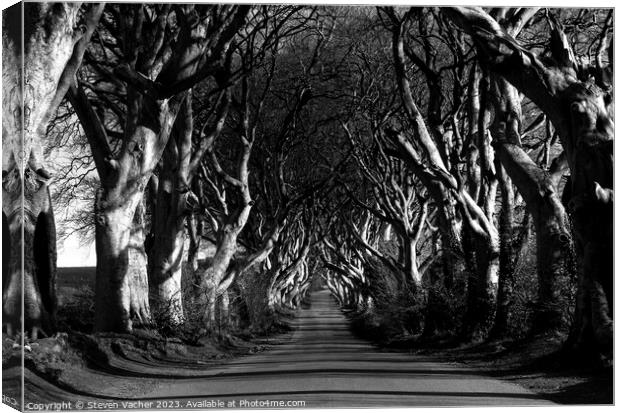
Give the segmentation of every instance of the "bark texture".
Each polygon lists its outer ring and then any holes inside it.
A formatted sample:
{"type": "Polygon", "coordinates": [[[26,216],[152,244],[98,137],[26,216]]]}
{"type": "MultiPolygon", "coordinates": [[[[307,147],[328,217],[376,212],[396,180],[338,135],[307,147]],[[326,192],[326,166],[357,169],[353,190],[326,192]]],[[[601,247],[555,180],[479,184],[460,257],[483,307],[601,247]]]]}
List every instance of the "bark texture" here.
{"type": "MultiPolygon", "coordinates": [[[[455,7],[444,10],[451,19],[474,38],[484,64],[497,74],[502,76],[538,106],[549,118],[558,133],[568,161],[571,177],[568,193],[568,210],[572,219],[578,260],[581,264],[576,315],[569,346],[609,357],[612,351],[613,323],[613,292],[611,287],[613,278],[613,145],[614,124],[612,118],[613,96],[608,74],[612,67],[604,67],[597,58],[596,67],[577,64],[573,51],[560,23],[550,15],[552,60],[544,60],[524,48],[501,28],[498,23],[481,8],[469,7],[455,7]]],[[[531,9],[521,9],[513,19],[519,22],[523,13],[531,13],[531,9]]]]}
{"type": "Polygon", "coordinates": [[[103,6],[98,4],[87,5],[81,18],[78,13],[82,3],[26,3],[3,12],[3,111],[3,211],[10,236],[11,253],[4,259],[9,261],[3,293],[3,312],[9,335],[21,330],[20,319],[23,319],[27,334],[36,339],[39,334],[51,334],[55,329],[56,293],[55,289],[56,267],[56,236],[53,210],[51,205],[48,185],[51,177],[47,171],[43,151],[46,132],[50,118],[56,111],[82,59],[85,48],[100,17],[103,6]],[[20,312],[23,299],[25,313],[20,312]],[[24,47],[22,55],[21,41],[23,36],[24,47]],[[20,273],[23,259],[24,273],[20,273]],[[24,18],[22,27],[22,10],[24,18]],[[22,281],[24,293],[22,297],[22,281]]]}
{"type": "Polygon", "coordinates": [[[149,271],[151,283],[151,295],[157,316],[158,322],[168,325],[176,325],[184,322],[183,303],[183,294],[181,286],[182,266],[185,238],[185,228],[184,223],[188,214],[198,205],[198,199],[190,190],[188,182],[188,166],[190,154],[193,123],[191,108],[191,95],[188,94],[175,124],[172,136],[169,140],[163,155],[162,164],[158,178],[157,192],[154,207],[151,231],[152,235],[152,246],[149,250],[149,271]]]}
{"type": "Polygon", "coordinates": [[[504,168],[496,158],[496,167],[498,171],[498,177],[501,195],[501,208],[499,220],[500,245],[498,286],[496,311],[492,329],[489,334],[489,338],[494,339],[499,339],[508,337],[510,332],[509,327],[512,317],[513,299],[513,294],[515,283],[515,277],[514,258],[515,254],[514,241],[514,222],[515,218],[514,209],[515,205],[513,185],[504,168]]]}
{"type": "Polygon", "coordinates": [[[130,299],[130,318],[138,325],[151,325],[151,309],[149,299],[149,283],[147,269],[147,255],[145,249],[145,210],[143,202],[139,202],[135,212],[130,236],[129,255],[130,277],[129,281],[130,299]]]}
{"type": "Polygon", "coordinates": [[[165,149],[177,116],[190,88],[196,83],[212,75],[226,58],[233,38],[244,22],[250,8],[242,6],[203,7],[199,5],[189,5],[175,9],[177,30],[167,31],[171,9],[169,6],[156,9],[157,17],[151,25],[143,24],[148,5],[117,5],[124,22],[121,26],[133,28],[112,33],[122,44],[120,52],[127,58],[114,71],[115,79],[126,86],[127,104],[121,149],[114,153],[106,129],[81,84],[72,85],[70,97],[90,144],[101,183],[96,202],[96,234],[97,266],[95,331],[131,332],[129,279],[131,278],[128,252],[131,223],[146,186],[165,149]],[[147,47],[142,47],[141,42],[153,40],[147,47]],[[205,35],[215,26],[211,36],[205,35]]]}

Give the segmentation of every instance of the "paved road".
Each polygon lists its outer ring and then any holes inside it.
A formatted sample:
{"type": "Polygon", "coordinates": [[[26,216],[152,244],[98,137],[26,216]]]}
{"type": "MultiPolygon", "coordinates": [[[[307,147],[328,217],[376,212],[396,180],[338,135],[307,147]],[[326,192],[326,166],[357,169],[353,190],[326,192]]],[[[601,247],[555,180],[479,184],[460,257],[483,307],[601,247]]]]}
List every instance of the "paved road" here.
{"type": "Polygon", "coordinates": [[[26,379],[27,399],[36,402],[91,400],[112,404],[90,405],[91,409],[123,409],[127,400],[139,401],[148,405],[134,407],[200,409],[215,407],[218,401],[228,407],[234,401],[236,407],[256,407],[256,401],[280,401],[291,404],[271,407],[301,407],[300,401],[307,407],[370,407],[547,405],[551,403],[519,386],[488,377],[479,372],[451,363],[440,363],[426,357],[394,352],[381,352],[368,343],[353,336],[349,331],[347,321],[327,291],[322,291],[311,294],[311,307],[301,310],[295,322],[295,331],[289,341],[264,352],[243,357],[216,367],[199,363],[163,364],[156,360],[148,363],[127,359],[113,362],[114,371],[106,372],[76,368],[74,382],[81,383],[78,389],[61,389],[29,372],[26,379]]]}
{"type": "Polygon", "coordinates": [[[453,364],[432,362],[427,358],[407,354],[380,352],[368,343],[353,336],[348,329],[347,321],[327,291],[319,291],[311,295],[311,307],[301,311],[296,323],[296,330],[290,342],[267,352],[241,358],[212,371],[212,379],[185,379],[161,383],[150,395],[155,398],[169,395],[186,403],[190,400],[203,400],[207,397],[220,400],[235,400],[238,407],[241,400],[271,400],[304,401],[307,407],[437,406],[544,405],[551,403],[519,386],[484,376],[479,373],[453,364]]]}

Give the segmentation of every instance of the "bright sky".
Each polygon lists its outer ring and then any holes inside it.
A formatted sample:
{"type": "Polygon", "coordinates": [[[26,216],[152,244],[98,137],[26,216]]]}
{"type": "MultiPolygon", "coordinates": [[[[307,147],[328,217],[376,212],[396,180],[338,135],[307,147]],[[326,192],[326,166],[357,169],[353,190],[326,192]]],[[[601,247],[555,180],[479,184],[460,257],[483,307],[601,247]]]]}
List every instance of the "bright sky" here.
{"type": "Polygon", "coordinates": [[[58,250],[58,258],[57,267],[88,267],[96,265],[96,258],[94,242],[90,244],[84,244],[77,236],[72,235],[63,242],[59,241],[57,246],[58,250]]]}

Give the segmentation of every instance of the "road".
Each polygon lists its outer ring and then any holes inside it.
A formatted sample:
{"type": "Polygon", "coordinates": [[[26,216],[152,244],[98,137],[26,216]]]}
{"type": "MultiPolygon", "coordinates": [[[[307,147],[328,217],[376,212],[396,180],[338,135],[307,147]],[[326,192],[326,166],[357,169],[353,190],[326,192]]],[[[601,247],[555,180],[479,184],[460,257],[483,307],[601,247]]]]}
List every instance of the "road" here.
{"type": "Polygon", "coordinates": [[[519,386],[488,377],[454,364],[433,362],[427,358],[403,353],[381,352],[367,342],[353,336],[349,330],[347,321],[327,291],[312,292],[310,308],[302,309],[296,321],[296,330],[291,341],[267,352],[241,358],[213,371],[213,378],[208,380],[162,383],[152,393],[153,398],[168,393],[171,397],[188,399],[203,395],[222,400],[269,400],[302,401],[309,407],[450,406],[547,405],[551,403],[519,386]]]}
{"type": "MultiPolygon", "coordinates": [[[[491,406],[548,405],[553,403],[515,384],[501,381],[454,363],[437,362],[427,357],[401,352],[383,352],[353,335],[349,330],[347,320],[327,291],[312,292],[310,307],[302,309],[294,322],[294,332],[290,340],[267,351],[242,357],[219,366],[199,369],[195,366],[187,366],[172,378],[157,364],[144,371],[145,377],[122,377],[108,375],[115,388],[94,384],[92,377],[83,380],[99,391],[89,393],[99,400],[108,398],[119,405],[102,407],[123,408],[122,402],[130,394],[139,394],[140,403],[150,403],[151,408],[209,408],[221,403],[225,406],[246,407],[257,407],[257,401],[283,402],[277,407],[375,407],[444,406],[491,406]],[[132,387],[140,384],[140,392],[132,393],[132,387]]],[[[34,399],[42,401],[54,399],[72,400],[69,393],[42,385],[37,377],[30,377],[32,383],[28,387],[40,396],[34,399]]]]}

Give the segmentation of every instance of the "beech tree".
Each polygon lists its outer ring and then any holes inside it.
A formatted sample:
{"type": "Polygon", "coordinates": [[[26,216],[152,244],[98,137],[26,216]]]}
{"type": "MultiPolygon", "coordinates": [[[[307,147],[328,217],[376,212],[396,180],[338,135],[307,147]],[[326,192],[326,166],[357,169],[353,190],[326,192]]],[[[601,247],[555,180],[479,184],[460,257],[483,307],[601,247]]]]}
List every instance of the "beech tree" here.
{"type": "MultiPolygon", "coordinates": [[[[424,268],[420,268],[422,261],[418,262],[418,254],[419,244],[425,231],[426,222],[428,215],[428,202],[424,197],[423,189],[420,184],[415,182],[412,174],[403,162],[389,157],[386,153],[380,138],[375,138],[376,146],[374,152],[365,148],[360,148],[348,127],[345,123],[343,127],[352,144],[357,150],[355,158],[363,175],[369,182],[372,187],[372,200],[370,204],[353,197],[357,204],[388,224],[398,234],[400,241],[400,260],[392,264],[404,275],[403,285],[418,289],[421,285],[424,268]]],[[[382,132],[375,129],[374,133],[379,134],[382,132]]],[[[359,240],[363,243],[363,237],[359,240]]]]}
{"type": "Polygon", "coordinates": [[[94,3],[83,7],[81,3],[28,3],[18,7],[9,8],[3,14],[3,140],[3,230],[9,243],[5,249],[3,272],[3,315],[8,335],[18,331],[21,317],[29,335],[35,340],[39,334],[51,334],[55,329],[56,293],[55,289],[56,265],[56,232],[53,208],[50,199],[49,186],[51,179],[43,152],[48,124],[62,101],[80,65],[86,48],[102,13],[103,5],[94,3]],[[21,11],[25,17],[22,27],[21,11]],[[24,43],[23,55],[20,43],[24,43]],[[22,299],[25,310],[22,314],[22,299]]]}
{"type": "MultiPolygon", "coordinates": [[[[365,272],[365,260],[367,256],[361,248],[355,248],[355,244],[347,239],[353,231],[359,230],[358,237],[370,248],[377,245],[377,240],[374,236],[378,232],[371,232],[371,225],[375,220],[370,212],[366,211],[359,223],[353,223],[351,229],[347,230],[344,222],[338,223],[334,218],[323,224],[330,229],[321,246],[321,257],[325,268],[333,275],[332,279],[339,279],[344,283],[343,287],[346,291],[337,293],[341,301],[341,305],[348,307],[358,306],[363,299],[361,286],[368,284],[369,280],[365,272]],[[351,292],[346,290],[351,287],[351,292]]],[[[394,274],[399,281],[403,281],[402,274],[394,274]]]]}
{"type": "MultiPolygon", "coordinates": [[[[285,183],[284,169],[288,157],[285,150],[298,132],[300,112],[314,98],[308,85],[312,81],[307,78],[297,81],[288,77],[290,65],[305,65],[307,59],[310,69],[315,63],[312,55],[299,54],[300,61],[292,63],[288,48],[290,40],[301,33],[311,32],[317,12],[300,13],[297,7],[264,8],[262,24],[250,26],[245,43],[239,50],[242,71],[241,80],[232,95],[232,116],[227,135],[240,137],[243,143],[242,157],[228,151],[229,146],[220,151],[226,158],[226,163],[220,160],[215,145],[209,149],[210,159],[205,165],[202,187],[206,198],[217,199],[217,206],[204,208],[206,226],[212,235],[216,245],[215,255],[205,270],[196,271],[196,294],[210,294],[208,301],[211,307],[205,314],[215,314],[214,307],[218,298],[224,296],[235,279],[267,258],[272,250],[292,208],[313,193],[313,185],[301,194],[294,194],[285,183]],[[263,197],[260,205],[273,209],[269,224],[270,230],[242,257],[232,260],[240,242],[239,237],[250,219],[256,200],[252,198],[263,197]],[[280,99],[284,100],[283,110],[265,114],[264,108],[280,99]],[[242,191],[245,201],[236,203],[229,195],[231,190],[242,191]],[[255,185],[254,176],[271,172],[272,176],[262,176],[262,184],[255,185]],[[272,172],[262,170],[265,163],[271,163],[275,168],[272,172]],[[255,146],[259,146],[261,153],[258,161],[254,161],[255,146]],[[266,200],[265,190],[275,197],[266,200]],[[239,175],[235,176],[226,170],[237,170],[239,175]],[[281,53],[285,57],[279,58],[275,53],[281,53]]],[[[322,41],[316,41],[313,46],[315,51],[322,47],[322,41]]]]}
{"type": "Polygon", "coordinates": [[[218,98],[211,112],[213,119],[212,123],[206,122],[200,133],[201,144],[197,150],[191,151],[194,128],[192,94],[188,94],[179,114],[162,158],[160,172],[151,178],[150,189],[157,193],[153,198],[151,225],[148,252],[149,258],[149,276],[152,300],[157,307],[158,322],[173,325],[181,323],[184,319],[183,310],[182,265],[185,237],[185,219],[199,204],[198,195],[191,190],[193,180],[199,171],[201,160],[221,131],[227,115],[229,103],[229,90],[224,90],[218,94],[218,98]],[[205,130],[208,124],[212,125],[211,130],[205,130]]]}
{"type": "MultiPolygon", "coordinates": [[[[464,333],[475,340],[484,337],[492,322],[499,268],[499,235],[493,219],[497,181],[493,179],[494,171],[488,143],[484,131],[478,135],[470,124],[473,143],[481,156],[480,172],[488,178],[480,181],[476,175],[470,174],[466,186],[458,169],[449,168],[450,162],[447,132],[441,125],[434,128],[436,135],[430,134],[427,124],[414,99],[405,64],[404,33],[411,14],[415,13],[414,8],[400,18],[394,9],[384,10],[391,22],[393,58],[397,84],[406,117],[403,132],[390,127],[385,130],[393,149],[389,154],[402,158],[429,191],[430,196],[440,208],[439,228],[443,235],[443,249],[459,251],[464,258],[470,275],[468,285],[468,309],[465,318],[464,333]],[[404,135],[409,127],[415,137],[414,143],[404,135]],[[465,224],[466,234],[462,232],[459,216],[465,224]],[[472,247],[464,248],[467,242],[472,242],[472,247]]],[[[451,108],[455,115],[459,112],[459,105],[451,108]]],[[[430,88],[429,94],[442,92],[430,88]]],[[[458,134],[456,126],[452,132],[458,134]]]]}
{"type": "MultiPolygon", "coordinates": [[[[219,71],[229,55],[233,38],[244,23],[249,10],[247,6],[163,5],[114,5],[107,8],[102,22],[106,30],[92,48],[88,62],[91,73],[104,78],[109,87],[100,95],[114,113],[114,124],[98,115],[83,80],[71,87],[70,98],[90,143],[101,184],[95,204],[97,266],[95,331],[131,331],[132,326],[130,309],[132,296],[144,296],[148,291],[133,292],[138,286],[131,283],[129,262],[132,221],[146,186],[164,151],[177,116],[192,86],[219,71]],[[111,134],[116,138],[119,146],[112,146],[111,134]],[[115,56],[110,61],[106,56],[115,56]]],[[[146,257],[139,262],[146,266],[146,257]]]]}
{"type": "MultiPolygon", "coordinates": [[[[558,133],[568,161],[571,177],[565,196],[573,223],[577,256],[580,266],[580,276],[576,316],[570,346],[610,355],[613,325],[611,310],[613,295],[611,284],[613,269],[612,249],[613,157],[613,123],[610,108],[613,103],[613,92],[609,78],[612,59],[605,62],[609,48],[608,29],[604,29],[593,59],[589,62],[577,62],[575,54],[559,20],[549,15],[550,32],[549,57],[538,55],[523,47],[486,12],[480,8],[446,8],[446,14],[475,40],[482,63],[495,73],[504,78],[531,100],[547,115],[558,133]]],[[[524,12],[509,11],[513,16],[521,16],[524,12]]]]}
{"type": "Polygon", "coordinates": [[[276,304],[292,306],[291,301],[296,294],[291,292],[290,289],[298,289],[300,285],[306,280],[309,274],[307,258],[311,249],[314,244],[314,235],[313,227],[316,218],[312,209],[308,208],[301,212],[301,219],[289,227],[289,237],[286,237],[286,243],[281,247],[270,275],[270,281],[267,291],[269,308],[274,310],[276,304]]]}
{"type": "Polygon", "coordinates": [[[10,23],[3,33],[4,122],[3,191],[4,274],[3,293],[7,332],[13,334],[22,316],[31,337],[54,332],[55,209],[77,196],[91,202],[93,211],[79,209],[63,229],[94,232],[97,256],[94,332],[131,332],[134,327],[159,329],[161,333],[217,338],[239,327],[261,331],[298,307],[316,279],[321,276],[340,304],[386,339],[403,334],[425,341],[447,336],[459,342],[508,339],[516,333],[566,334],[576,288],[577,302],[567,347],[610,358],[613,327],[612,307],[613,103],[612,11],[524,8],[334,7],[149,4],[57,4],[28,7],[24,57],[10,23]],[[50,198],[51,171],[70,171],[56,185],[58,197],[50,198]],[[79,149],[66,166],[55,152],[70,152],[73,144],[79,149]],[[25,84],[21,91],[19,66],[22,60],[25,84]],[[23,230],[24,253],[18,242],[23,230]],[[22,285],[25,314],[21,314],[22,285]]]}
{"type": "MultiPolygon", "coordinates": [[[[209,214],[211,230],[215,237],[216,250],[207,268],[203,270],[199,269],[194,275],[195,294],[197,302],[203,302],[207,304],[204,315],[204,320],[208,328],[212,328],[215,324],[215,307],[218,299],[228,288],[222,284],[228,268],[238,246],[237,239],[246,224],[253,202],[249,185],[249,162],[254,142],[256,138],[255,129],[250,127],[250,117],[257,119],[261,112],[250,110],[248,81],[244,78],[242,96],[242,114],[243,120],[238,129],[232,131],[233,136],[238,142],[238,155],[237,160],[228,171],[221,164],[215,148],[212,142],[207,149],[209,159],[208,172],[205,167],[204,178],[213,197],[218,200],[221,210],[216,214],[204,209],[209,214]],[[232,168],[236,173],[228,172],[232,168]]],[[[228,143],[232,143],[229,138],[228,143]]]]}

